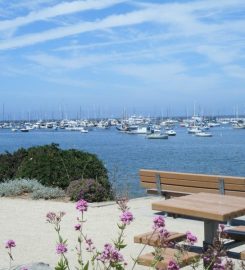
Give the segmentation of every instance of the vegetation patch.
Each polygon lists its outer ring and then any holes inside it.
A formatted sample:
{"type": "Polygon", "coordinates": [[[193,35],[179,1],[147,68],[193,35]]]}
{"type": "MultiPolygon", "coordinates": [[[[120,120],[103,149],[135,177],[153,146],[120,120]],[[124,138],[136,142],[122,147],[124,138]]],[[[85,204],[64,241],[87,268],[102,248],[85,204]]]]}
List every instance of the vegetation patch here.
{"type": "MultiPolygon", "coordinates": [[[[60,188],[61,189],[66,190],[72,181],[80,179],[79,182],[80,189],[70,193],[73,200],[81,198],[85,198],[89,201],[101,201],[111,199],[113,198],[112,191],[112,187],[108,179],[108,173],[102,161],[94,154],[73,149],[65,150],[59,148],[59,145],[55,144],[49,144],[51,145],[38,146],[25,149],[22,148],[13,153],[6,152],[0,155],[0,182],[4,183],[12,179],[36,179],[38,183],[46,187],[60,188]]],[[[45,196],[44,195],[46,191],[48,197],[53,195],[46,189],[41,192],[39,188],[39,192],[35,191],[33,194],[36,198],[45,196]]],[[[18,193],[18,190],[15,185],[14,189],[18,193]]],[[[16,192],[12,190],[12,194],[16,192]]]]}
{"type": "Polygon", "coordinates": [[[61,198],[65,196],[65,192],[62,189],[58,188],[46,187],[41,184],[36,180],[26,179],[14,179],[16,180],[5,181],[7,182],[0,183],[0,196],[3,197],[19,196],[27,194],[27,193],[32,195],[30,196],[34,199],[54,199],[61,198]]]}

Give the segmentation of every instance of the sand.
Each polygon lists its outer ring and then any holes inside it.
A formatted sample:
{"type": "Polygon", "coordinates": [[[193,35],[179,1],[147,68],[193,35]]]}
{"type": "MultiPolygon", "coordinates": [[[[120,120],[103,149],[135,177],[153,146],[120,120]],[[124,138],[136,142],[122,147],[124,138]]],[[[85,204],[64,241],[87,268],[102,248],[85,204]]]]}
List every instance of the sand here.
{"type": "MultiPolygon", "coordinates": [[[[64,211],[66,214],[62,222],[62,235],[68,239],[68,246],[69,250],[68,257],[73,270],[76,262],[76,254],[75,249],[77,234],[74,230],[78,213],[75,209],[75,204],[70,202],[61,202],[41,200],[37,201],[15,198],[0,198],[0,268],[8,267],[9,260],[3,243],[10,238],[16,240],[16,247],[13,251],[14,259],[14,265],[27,264],[37,262],[44,262],[54,267],[58,259],[55,249],[57,237],[52,225],[46,223],[46,213],[50,211],[64,211]]],[[[87,220],[84,230],[87,235],[92,238],[96,246],[101,249],[105,243],[110,242],[117,237],[118,230],[116,225],[119,219],[120,212],[117,206],[114,202],[109,202],[105,203],[94,203],[89,205],[89,209],[85,216],[87,220]]],[[[136,258],[142,246],[133,242],[134,235],[146,232],[151,230],[154,213],[151,209],[151,203],[160,199],[159,197],[144,197],[130,200],[129,204],[131,212],[134,214],[135,220],[126,230],[126,242],[128,245],[122,252],[130,267],[133,263],[131,257],[136,258]]],[[[203,242],[203,222],[179,218],[175,219],[168,217],[166,220],[166,226],[168,230],[182,232],[190,231],[197,235],[199,244],[203,242]]],[[[135,269],[148,269],[138,265],[135,269]]],[[[152,250],[150,246],[146,251],[152,250]]]]}

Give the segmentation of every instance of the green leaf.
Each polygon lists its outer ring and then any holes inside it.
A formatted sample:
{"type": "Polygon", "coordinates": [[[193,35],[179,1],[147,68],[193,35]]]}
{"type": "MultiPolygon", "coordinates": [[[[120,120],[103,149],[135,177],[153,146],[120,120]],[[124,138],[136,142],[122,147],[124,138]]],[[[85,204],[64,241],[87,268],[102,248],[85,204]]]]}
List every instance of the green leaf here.
{"type": "Polygon", "coordinates": [[[84,267],[83,270],[88,270],[89,268],[89,260],[84,267]]]}

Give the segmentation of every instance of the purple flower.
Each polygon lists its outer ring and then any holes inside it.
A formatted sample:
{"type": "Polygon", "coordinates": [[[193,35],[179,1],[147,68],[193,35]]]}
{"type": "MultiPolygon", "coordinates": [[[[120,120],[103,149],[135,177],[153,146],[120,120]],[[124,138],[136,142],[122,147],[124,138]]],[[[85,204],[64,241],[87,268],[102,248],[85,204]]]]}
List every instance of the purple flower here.
{"type": "Polygon", "coordinates": [[[86,201],[82,199],[80,200],[76,203],[76,209],[81,212],[84,213],[82,212],[87,211],[88,205],[87,201],[86,201]]]}
{"type": "Polygon", "coordinates": [[[81,228],[81,224],[76,224],[74,227],[76,231],[79,231],[81,228]]]}
{"type": "Polygon", "coordinates": [[[132,213],[130,211],[126,211],[122,213],[120,217],[120,219],[124,225],[129,225],[133,220],[134,219],[132,213]]]}
{"type": "Polygon", "coordinates": [[[179,270],[180,268],[178,264],[173,260],[170,260],[168,264],[168,265],[167,269],[170,270],[179,270]]]}
{"type": "Polygon", "coordinates": [[[57,244],[56,249],[56,253],[59,254],[63,254],[67,252],[68,250],[66,245],[62,243],[58,243],[60,244],[57,244]]]}
{"type": "Polygon", "coordinates": [[[197,237],[190,232],[188,230],[186,233],[186,239],[189,244],[192,245],[197,242],[197,237]]]}
{"type": "Polygon", "coordinates": [[[161,216],[157,216],[159,217],[155,217],[153,220],[154,225],[153,223],[153,229],[160,229],[164,227],[165,227],[165,221],[163,217],[161,216]]]}
{"type": "Polygon", "coordinates": [[[10,249],[16,246],[15,241],[10,239],[11,240],[6,241],[5,246],[5,248],[10,249]]]}
{"type": "Polygon", "coordinates": [[[117,249],[113,248],[111,244],[105,244],[104,247],[104,249],[100,256],[99,255],[98,260],[102,261],[104,263],[108,262],[111,263],[116,263],[124,261],[124,259],[123,257],[117,249]]]}
{"type": "Polygon", "coordinates": [[[23,266],[19,269],[22,270],[30,270],[25,266],[23,266]]]}

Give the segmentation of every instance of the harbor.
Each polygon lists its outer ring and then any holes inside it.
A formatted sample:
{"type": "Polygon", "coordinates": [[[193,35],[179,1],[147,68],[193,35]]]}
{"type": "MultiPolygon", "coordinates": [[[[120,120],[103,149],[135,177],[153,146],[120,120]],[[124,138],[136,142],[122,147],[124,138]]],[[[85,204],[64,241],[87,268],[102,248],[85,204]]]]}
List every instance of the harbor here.
{"type": "Polygon", "coordinates": [[[2,154],[6,151],[13,152],[21,147],[26,148],[33,146],[55,143],[60,145],[61,148],[66,149],[72,148],[89,152],[94,153],[104,162],[109,172],[110,180],[117,189],[123,189],[128,191],[131,197],[139,197],[145,195],[145,191],[140,186],[138,172],[141,168],[186,172],[214,174],[221,174],[237,176],[245,176],[244,158],[245,146],[245,128],[236,128],[238,124],[241,126],[243,119],[229,118],[216,119],[201,121],[197,121],[196,117],[188,120],[172,119],[151,119],[147,117],[134,117],[126,119],[121,119],[53,121],[9,122],[1,123],[0,134],[0,150],[2,154]],[[162,140],[148,139],[147,136],[160,132],[165,135],[168,130],[173,130],[176,134],[162,140]],[[212,134],[212,137],[198,136],[194,133],[190,133],[189,130],[194,128],[203,132],[212,134]],[[27,132],[21,132],[20,128],[30,129],[27,132]],[[130,127],[126,130],[122,130],[122,126],[126,126],[130,127]],[[86,133],[81,132],[82,129],[87,130],[86,133]]]}

